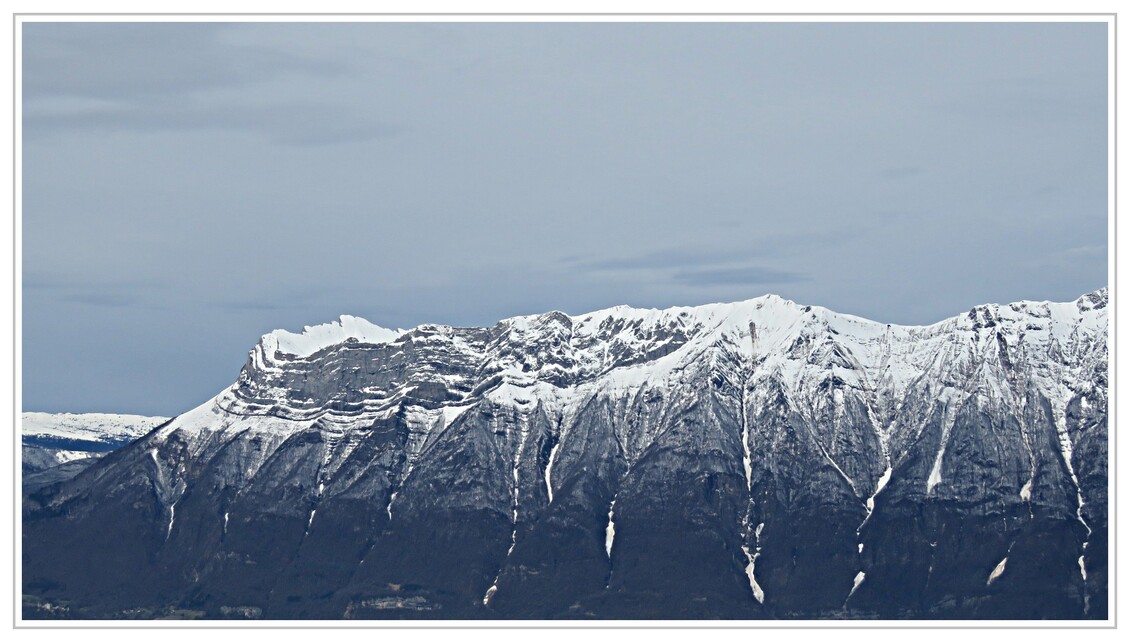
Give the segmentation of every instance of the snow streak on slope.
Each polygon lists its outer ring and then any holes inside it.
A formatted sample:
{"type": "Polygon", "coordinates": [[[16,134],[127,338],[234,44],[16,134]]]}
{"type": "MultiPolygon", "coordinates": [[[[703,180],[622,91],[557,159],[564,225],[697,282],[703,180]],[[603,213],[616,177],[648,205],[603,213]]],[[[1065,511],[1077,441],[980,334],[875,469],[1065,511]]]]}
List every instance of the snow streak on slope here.
{"type": "Polygon", "coordinates": [[[561,444],[559,440],[551,449],[545,471],[545,482],[547,493],[548,503],[552,504],[553,500],[552,469],[556,456],[558,450],[561,444]]]}
{"type": "MultiPolygon", "coordinates": [[[[763,604],[765,596],[763,590],[756,579],[755,572],[757,558],[760,554],[760,535],[764,526],[763,522],[758,525],[754,534],[756,539],[755,552],[751,553],[747,542],[750,535],[750,520],[753,501],[749,495],[752,490],[752,471],[749,428],[747,412],[749,381],[749,376],[745,375],[742,382],[741,406],[740,410],[741,424],[741,434],[743,454],[743,468],[747,493],[745,510],[742,520],[742,550],[747,559],[745,570],[752,595],[757,602],[763,604]]],[[[750,330],[753,355],[756,357],[758,347],[756,329],[751,322],[750,330]]]]}
{"type": "Polygon", "coordinates": [[[616,497],[611,501],[608,513],[608,519],[605,531],[605,544],[606,556],[611,560],[611,552],[615,537],[614,510],[615,512],[616,497]]]}
{"type": "Polygon", "coordinates": [[[755,575],[756,563],[761,551],[760,539],[761,533],[764,527],[763,521],[756,528],[754,532],[755,538],[755,549],[753,553],[750,552],[748,545],[743,544],[741,547],[747,559],[746,572],[752,593],[756,601],[763,604],[765,599],[765,595],[763,590],[757,581],[755,575]]]}
{"type": "Polygon", "coordinates": [[[1007,555],[999,562],[990,574],[986,583],[987,586],[992,584],[1005,570],[1008,559],[1007,555]]]}
{"type": "MultiPolygon", "coordinates": [[[[511,491],[512,501],[512,522],[511,541],[504,560],[503,566],[515,549],[517,541],[520,500],[520,476],[519,471],[523,453],[525,449],[529,434],[529,424],[528,417],[522,416],[521,425],[518,444],[514,455],[511,473],[512,479],[511,491]]],[[[489,606],[490,601],[498,589],[498,582],[501,576],[502,569],[500,568],[493,581],[483,598],[483,606],[489,606]]]]}
{"type": "Polygon", "coordinates": [[[883,490],[890,480],[893,470],[888,459],[887,467],[878,481],[874,492],[868,498],[865,505],[867,512],[864,519],[860,524],[856,531],[857,541],[858,539],[857,547],[858,553],[862,554],[864,549],[864,544],[860,538],[864,527],[871,518],[875,507],[875,499],[883,490]]]}
{"type": "Polygon", "coordinates": [[[847,603],[854,594],[865,579],[866,575],[865,571],[859,571],[853,579],[853,585],[844,603],[846,609],[847,603]]]}

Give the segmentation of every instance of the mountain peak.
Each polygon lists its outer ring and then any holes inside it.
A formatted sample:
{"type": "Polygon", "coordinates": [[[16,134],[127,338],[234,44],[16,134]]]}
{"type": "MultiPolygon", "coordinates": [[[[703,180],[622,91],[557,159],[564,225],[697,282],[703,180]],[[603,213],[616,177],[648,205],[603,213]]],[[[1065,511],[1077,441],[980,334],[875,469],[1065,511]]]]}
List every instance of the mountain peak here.
{"type": "Polygon", "coordinates": [[[301,333],[295,333],[280,329],[274,330],[261,338],[260,343],[266,355],[272,355],[277,351],[300,358],[308,357],[323,349],[348,341],[352,339],[364,343],[388,343],[394,341],[402,332],[385,328],[372,323],[361,317],[343,314],[336,320],[328,323],[312,326],[305,326],[301,333]]]}

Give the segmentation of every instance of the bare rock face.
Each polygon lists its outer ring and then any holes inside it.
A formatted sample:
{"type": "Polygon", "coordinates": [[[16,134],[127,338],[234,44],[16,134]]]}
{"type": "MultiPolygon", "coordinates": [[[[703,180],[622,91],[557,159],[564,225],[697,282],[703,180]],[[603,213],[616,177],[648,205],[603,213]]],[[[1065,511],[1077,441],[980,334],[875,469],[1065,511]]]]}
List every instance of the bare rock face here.
{"type": "Polygon", "coordinates": [[[298,334],[277,331],[263,337],[231,388],[69,478],[45,483],[24,496],[23,526],[25,617],[152,617],[177,608],[215,618],[893,618],[1107,618],[1107,294],[1105,288],[1073,302],[988,305],[930,326],[890,326],[768,296],[740,303],[656,311],[619,307],[574,317],[559,312],[509,319],[487,329],[427,326],[395,333],[351,317],[298,334]]]}

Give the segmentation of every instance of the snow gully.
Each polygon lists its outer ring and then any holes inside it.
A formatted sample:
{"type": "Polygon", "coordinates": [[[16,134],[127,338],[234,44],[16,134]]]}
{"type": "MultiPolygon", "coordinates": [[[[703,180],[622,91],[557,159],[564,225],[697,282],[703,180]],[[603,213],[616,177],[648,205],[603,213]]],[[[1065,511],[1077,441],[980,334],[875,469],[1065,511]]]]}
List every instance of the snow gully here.
{"type": "MultiPolygon", "coordinates": [[[[755,572],[757,559],[761,552],[760,537],[765,522],[760,522],[753,533],[755,540],[755,551],[750,553],[748,542],[750,535],[750,522],[752,507],[752,469],[751,452],[749,444],[749,425],[747,415],[747,401],[748,390],[752,376],[752,370],[743,378],[742,385],[740,414],[742,427],[743,464],[747,491],[746,508],[742,523],[742,549],[747,559],[746,573],[752,594],[757,603],[764,604],[765,594],[757,581],[755,572]]],[[[750,327],[752,343],[755,351],[757,346],[755,326],[751,323],[750,327]]]]}
{"type": "MultiPolygon", "coordinates": [[[[517,536],[517,530],[520,502],[520,478],[519,471],[522,456],[524,452],[529,432],[529,422],[528,417],[522,416],[519,442],[513,459],[512,474],[512,525],[511,542],[502,565],[499,569],[491,585],[486,592],[482,600],[483,606],[489,606],[492,599],[498,589],[498,583],[506,563],[516,546],[517,536]]],[[[548,472],[546,478],[548,484],[548,472]]]]}

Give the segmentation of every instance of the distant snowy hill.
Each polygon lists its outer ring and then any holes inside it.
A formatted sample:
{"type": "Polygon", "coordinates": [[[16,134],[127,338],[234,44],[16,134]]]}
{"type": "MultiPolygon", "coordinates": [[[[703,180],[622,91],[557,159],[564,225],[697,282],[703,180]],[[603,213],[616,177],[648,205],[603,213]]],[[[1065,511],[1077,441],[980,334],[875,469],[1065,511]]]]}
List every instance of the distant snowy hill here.
{"type": "Polygon", "coordinates": [[[168,417],[156,417],[122,414],[84,413],[57,413],[25,412],[22,416],[22,433],[25,444],[30,442],[45,446],[55,442],[71,446],[74,450],[101,452],[112,450],[145,434],[161,423],[168,421],[168,417]]]}
{"type": "MultiPolygon", "coordinates": [[[[22,466],[26,481],[41,481],[47,478],[31,476],[46,470],[66,465],[67,477],[88,465],[96,458],[142,436],[168,419],[164,417],[152,417],[136,415],[93,413],[57,413],[28,412],[22,414],[22,466]]],[[[50,481],[57,481],[60,475],[54,474],[49,477],[50,481]]]]}

